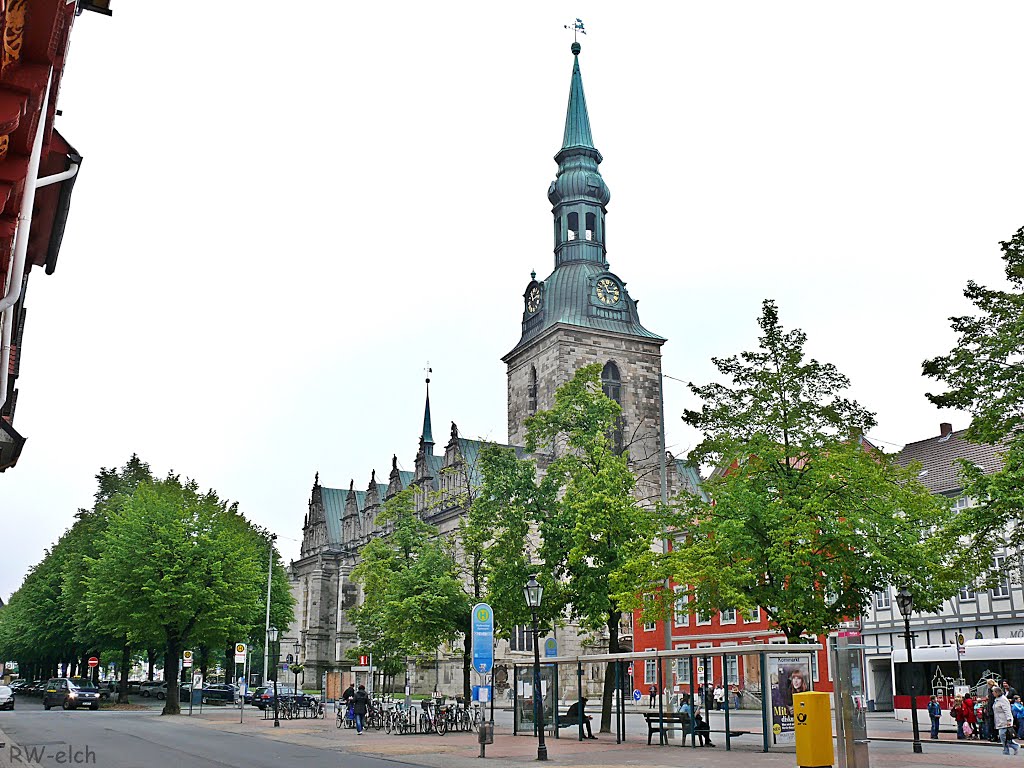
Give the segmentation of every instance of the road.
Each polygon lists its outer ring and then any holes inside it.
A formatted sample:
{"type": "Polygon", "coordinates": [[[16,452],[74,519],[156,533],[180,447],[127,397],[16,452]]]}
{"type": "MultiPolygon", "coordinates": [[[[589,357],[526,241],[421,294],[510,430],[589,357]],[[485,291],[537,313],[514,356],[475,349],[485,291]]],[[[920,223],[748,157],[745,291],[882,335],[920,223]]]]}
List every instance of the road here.
{"type": "MultiPolygon", "coordinates": [[[[337,768],[342,757],[338,749],[308,747],[247,734],[228,733],[196,726],[186,717],[161,717],[154,711],[131,712],[49,711],[31,706],[0,714],[0,725],[7,737],[7,743],[0,752],[0,765],[92,765],[104,768],[138,768],[144,766],[278,768],[282,765],[337,768]]],[[[344,758],[345,768],[395,768],[401,764],[388,760],[347,753],[344,758]]]]}

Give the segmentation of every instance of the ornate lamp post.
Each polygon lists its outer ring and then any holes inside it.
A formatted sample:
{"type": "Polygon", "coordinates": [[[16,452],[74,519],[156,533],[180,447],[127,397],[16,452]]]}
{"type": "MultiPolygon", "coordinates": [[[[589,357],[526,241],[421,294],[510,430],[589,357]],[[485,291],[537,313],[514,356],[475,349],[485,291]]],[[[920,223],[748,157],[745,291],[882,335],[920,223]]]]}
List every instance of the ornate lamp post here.
{"type": "Polygon", "coordinates": [[[278,629],[272,625],[268,631],[268,646],[274,649],[269,653],[273,660],[274,706],[274,727],[280,727],[278,703],[278,689],[277,685],[278,671],[277,672],[279,651],[278,642],[278,629]]]}
{"type": "Polygon", "coordinates": [[[534,689],[533,693],[535,713],[535,723],[537,727],[538,739],[538,748],[537,761],[544,761],[548,759],[545,741],[543,703],[541,691],[541,683],[539,653],[539,634],[538,611],[542,601],[543,587],[536,581],[536,575],[532,575],[523,590],[526,601],[531,610],[532,620],[532,630],[534,638],[534,689]]]}
{"type": "Polygon", "coordinates": [[[913,595],[905,586],[897,592],[896,601],[905,623],[905,641],[907,654],[909,686],[911,693],[911,700],[910,705],[913,730],[913,753],[922,753],[923,751],[920,739],[916,694],[916,681],[917,677],[913,670],[912,645],[910,627],[910,617],[913,611],[913,595]]]}
{"type": "Polygon", "coordinates": [[[293,645],[294,652],[293,661],[294,683],[294,692],[297,696],[299,692],[298,685],[299,661],[299,654],[301,647],[301,643],[296,639],[293,645]]]}

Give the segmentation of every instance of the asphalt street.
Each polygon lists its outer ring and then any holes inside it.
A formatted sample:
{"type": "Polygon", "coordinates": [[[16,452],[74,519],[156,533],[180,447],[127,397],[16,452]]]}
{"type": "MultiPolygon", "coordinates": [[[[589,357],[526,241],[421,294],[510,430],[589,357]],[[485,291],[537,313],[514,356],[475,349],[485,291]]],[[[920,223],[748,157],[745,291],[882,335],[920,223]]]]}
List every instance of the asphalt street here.
{"type": "Polygon", "coordinates": [[[8,739],[0,757],[0,764],[15,766],[93,765],[102,768],[140,768],[154,766],[222,766],[234,768],[278,768],[283,765],[299,765],[312,767],[395,768],[403,763],[350,753],[342,754],[339,748],[313,748],[247,734],[230,733],[198,727],[185,717],[161,717],[154,711],[137,712],[45,711],[32,707],[1,713],[0,726],[8,739]]]}

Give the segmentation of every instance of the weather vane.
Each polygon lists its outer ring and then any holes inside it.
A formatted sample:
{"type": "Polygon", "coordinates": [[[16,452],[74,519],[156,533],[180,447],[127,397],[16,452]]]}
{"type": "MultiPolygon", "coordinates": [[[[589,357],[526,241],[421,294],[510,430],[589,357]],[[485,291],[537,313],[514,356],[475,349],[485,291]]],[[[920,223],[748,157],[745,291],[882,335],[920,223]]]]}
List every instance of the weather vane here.
{"type": "Polygon", "coordinates": [[[576,18],[574,23],[570,24],[564,25],[564,29],[572,29],[574,33],[574,42],[576,41],[579,34],[586,35],[586,31],[584,26],[584,22],[579,18],[576,18]]]}
{"type": "Polygon", "coordinates": [[[426,379],[426,383],[429,384],[430,382],[430,376],[432,373],[432,366],[431,368],[428,360],[427,365],[424,369],[425,373],[427,374],[426,379]]]}

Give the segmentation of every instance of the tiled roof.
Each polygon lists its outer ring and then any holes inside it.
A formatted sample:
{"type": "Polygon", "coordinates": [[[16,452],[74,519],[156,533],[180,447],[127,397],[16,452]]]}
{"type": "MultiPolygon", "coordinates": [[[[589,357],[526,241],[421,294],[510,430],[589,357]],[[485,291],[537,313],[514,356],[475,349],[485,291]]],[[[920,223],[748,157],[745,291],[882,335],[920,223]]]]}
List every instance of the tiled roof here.
{"type": "Polygon", "coordinates": [[[1002,460],[999,454],[1001,446],[972,443],[963,438],[966,430],[958,430],[944,436],[938,436],[907,444],[897,456],[897,461],[904,467],[915,461],[923,465],[919,479],[932,493],[951,495],[963,489],[958,460],[965,459],[981,467],[987,475],[1002,469],[1002,460]]]}

